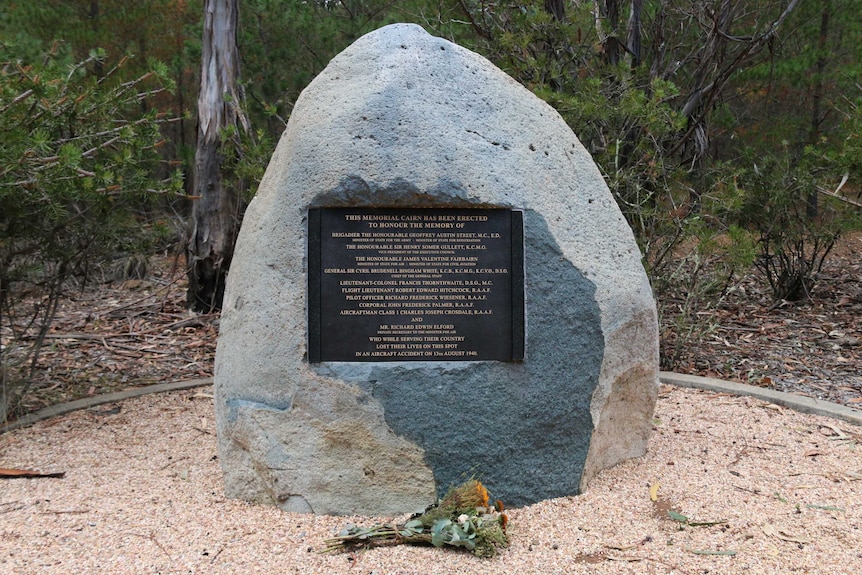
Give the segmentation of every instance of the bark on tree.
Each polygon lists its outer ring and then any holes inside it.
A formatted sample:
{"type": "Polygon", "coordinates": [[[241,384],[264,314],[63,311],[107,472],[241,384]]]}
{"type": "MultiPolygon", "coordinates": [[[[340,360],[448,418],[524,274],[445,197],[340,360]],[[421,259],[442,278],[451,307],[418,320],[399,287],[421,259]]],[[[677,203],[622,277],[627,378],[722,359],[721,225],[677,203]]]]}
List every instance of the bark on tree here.
{"type": "Polygon", "coordinates": [[[239,130],[248,130],[248,124],[240,105],[242,96],[238,87],[239,71],[239,59],[236,41],[238,14],[238,0],[206,0],[204,7],[201,84],[198,100],[198,135],[194,168],[194,197],[192,227],[188,247],[188,273],[189,283],[187,303],[193,310],[207,312],[221,308],[226,277],[232,257],[234,245],[239,226],[241,190],[226,184],[223,163],[226,156],[237,152],[239,130]],[[222,138],[223,134],[233,134],[233,140],[222,138]]]}
{"type": "MultiPolygon", "coordinates": [[[[93,32],[98,34],[99,22],[99,4],[98,0],[91,0],[89,7],[89,14],[88,14],[93,32]]],[[[94,62],[94,74],[100,79],[104,77],[104,65],[102,60],[96,59],[94,62]]]]}
{"type": "Polygon", "coordinates": [[[631,65],[632,69],[638,68],[642,60],[642,41],[641,26],[642,0],[632,0],[627,28],[627,46],[631,56],[631,65]]]}
{"type": "Polygon", "coordinates": [[[743,70],[758,58],[762,51],[770,48],[782,24],[799,3],[800,0],[789,0],[782,14],[762,32],[752,36],[735,36],[730,33],[730,26],[733,22],[733,3],[724,0],[718,11],[712,13],[713,22],[703,49],[696,57],[701,63],[692,74],[694,79],[688,98],[680,113],[689,120],[689,126],[669,154],[675,153],[695,140],[705,138],[707,139],[693,145],[694,151],[689,153],[689,161],[695,162],[706,149],[708,138],[705,125],[711,108],[735,74],[743,70]],[[730,40],[735,46],[732,51],[727,51],[730,40]]]}
{"type": "Polygon", "coordinates": [[[562,21],[565,17],[565,5],[563,0],[545,0],[544,5],[546,11],[553,16],[555,20],[562,21]]]}
{"type": "MultiPolygon", "coordinates": [[[[825,118],[821,110],[824,97],[824,75],[827,64],[827,40],[831,15],[831,0],[823,0],[821,16],[820,31],[818,41],[818,57],[814,69],[815,82],[813,86],[811,124],[808,144],[813,146],[817,145],[821,136],[821,125],[825,118]]],[[[807,217],[811,219],[818,217],[819,213],[818,191],[814,189],[809,193],[806,212],[807,217]]]]}
{"type": "Polygon", "coordinates": [[[605,62],[612,67],[618,64],[621,56],[622,48],[619,31],[619,0],[604,0],[602,3],[596,2],[596,26],[603,49],[605,62]]]}

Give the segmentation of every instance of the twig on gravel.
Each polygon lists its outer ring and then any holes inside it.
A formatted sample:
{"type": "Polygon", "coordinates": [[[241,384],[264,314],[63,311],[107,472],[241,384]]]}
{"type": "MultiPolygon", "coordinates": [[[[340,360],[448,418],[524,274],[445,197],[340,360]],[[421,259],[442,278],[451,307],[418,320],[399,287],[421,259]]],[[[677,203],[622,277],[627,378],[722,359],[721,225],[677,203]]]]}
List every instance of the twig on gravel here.
{"type": "Polygon", "coordinates": [[[18,501],[11,501],[9,502],[0,502],[0,513],[6,513],[16,511],[24,508],[29,505],[18,501]]]}
{"type": "Polygon", "coordinates": [[[189,459],[189,457],[182,457],[175,460],[173,460],[167,464],[158,469],[158,471],[160,471],[164,470],[181,461],[189,459]]]}
{"type": "Polygon", "coordinates": [[[57,514],[55,515],[64,514],[85,514],[91,511],[87,509],[83,509],[81,510],[51,510],[45,511],[38,513],[41,515],[46,515],[57,514]]]}
{"type": "Polygon", "coordinates": [[[733,487],[738,490],[739,490],[757,495],[766,496],[772,497],[769,494],[755,489],[750,489],[743,487],[734,485],[733,487]]]}
{"type": "Polygon", "coordinates": [[[28,479],[39,478],[65,478],[65,472],[53,472],[45,473],[33,470],[25,469],[18,469],[0,468],[0,478],[5,479],[17,479],[24,478],[28,479]]]}
{"type": "Polygon", "coordinates": [[[674,571],[685,574],[689,572],[674,563],[648,556],[644,559],[651,561],[662,564],[670,568],[674,571]]]}
{"type": "Polygon", "coordinates": [[[174,559],[171,555],[162,545],[152,533],[148,535],[141,534],[133,532],[125,532],[131,535],[152,541],[172,562],[174,559]]]}

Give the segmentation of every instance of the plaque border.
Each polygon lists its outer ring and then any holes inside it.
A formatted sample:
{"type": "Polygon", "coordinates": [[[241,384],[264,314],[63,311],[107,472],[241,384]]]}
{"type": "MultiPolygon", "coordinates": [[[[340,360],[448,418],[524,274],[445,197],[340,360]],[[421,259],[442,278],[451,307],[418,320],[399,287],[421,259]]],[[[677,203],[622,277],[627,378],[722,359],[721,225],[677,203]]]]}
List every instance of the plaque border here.
{"type": "MultiPolygon", "coordinates": [[[[307,318],[308,324],[307,359],[310,364],[322,363],[321,355],[322,347],[321,291],[322,287],[322,248],[321,209],[340,209],[351,207],[358,210],[373,209],[426,209],[400,206],[318,206],[307,208],[307,318]]],[[[526,349],[525,292],[525,257],[524,211],[520,209],[500,207],[444,206],[428,206],[427,209],[450,210],[506,210],[510,213],[511,237],[510,251],[511,257],[511,313],[512,347],[509,362],[524,362],[526,349]]],[[[456,360],[460,362],[481,361],[507,361],[499,360],[456,360]]]]}
{"type": "Polygon", "coordinates": [[[525,357],[526,336],[525,313],[525,282],[524,237],[524,210],[511,209],[511,255],[512,261],[511,265],[512,309],[512,362],[522,362],[525,357]]]}

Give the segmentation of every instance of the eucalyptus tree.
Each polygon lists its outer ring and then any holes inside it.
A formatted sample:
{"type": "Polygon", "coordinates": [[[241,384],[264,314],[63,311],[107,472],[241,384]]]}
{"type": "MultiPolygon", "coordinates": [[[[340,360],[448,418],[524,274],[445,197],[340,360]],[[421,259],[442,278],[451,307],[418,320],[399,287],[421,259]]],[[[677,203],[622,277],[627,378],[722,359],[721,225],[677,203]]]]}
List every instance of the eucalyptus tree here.
{"type": "Polygon", "coordinates": [[[197,111],[198,130],[194,169],[192,225],[188,244],[189,306],[198,311],[209,311],[222,308],[225,283],[244,207],[265,167],[274,142],[283,130],[294,101],[308,82],[325,67],[329,60],[362,34],[392,20],[397,12],[393,0],[367,0],[288,2],[269,0],[205,0],[201,52],[201,83],[197,111]]]}
{"type": "Polygon", "coordinates": [[[221,308],[226,279],[240,223],[242,190],[231,179],[226,167],[241,151],[241,134],[249,131],[249,124],[242,106],[243,96],[239,82],[240,62],[237,44],[238,0],[206,0],[204,4],[200,86],[197,109],[197,141],[194,165],[192,227],[188,241],[187,260],[189,284],[188,291],[188,305],[198,311],[210,311],[221,308]]]}

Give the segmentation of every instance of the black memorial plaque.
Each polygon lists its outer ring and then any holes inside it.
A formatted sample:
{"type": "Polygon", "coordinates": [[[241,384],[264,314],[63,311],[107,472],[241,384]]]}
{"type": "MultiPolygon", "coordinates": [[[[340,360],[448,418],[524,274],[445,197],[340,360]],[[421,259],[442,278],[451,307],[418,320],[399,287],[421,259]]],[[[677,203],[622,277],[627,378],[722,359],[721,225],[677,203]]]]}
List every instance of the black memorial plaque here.
{"type": "Polygon", "coordinates": [[[314,363],[325,361],[521,361],[524,355],[523,213],[506,209],[444,209],[318,208],[309,210],[308,245],[309,362],[314,363]]]}

